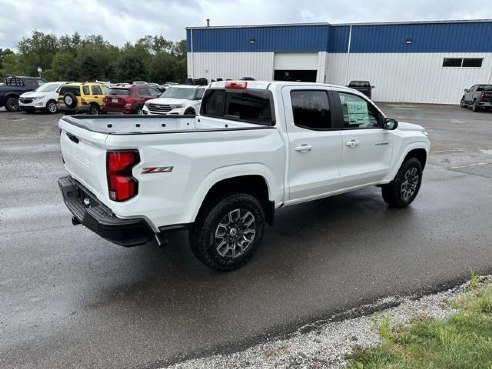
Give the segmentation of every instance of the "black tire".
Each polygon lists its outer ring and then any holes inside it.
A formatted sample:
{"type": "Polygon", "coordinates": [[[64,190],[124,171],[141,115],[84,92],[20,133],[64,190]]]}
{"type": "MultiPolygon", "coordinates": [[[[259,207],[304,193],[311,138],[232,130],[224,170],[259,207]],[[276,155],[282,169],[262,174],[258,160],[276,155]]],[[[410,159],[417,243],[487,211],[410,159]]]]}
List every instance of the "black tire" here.
{"type": "Polygon", "coordinates": [[[466,108],[468,107],[466,103],[465,102],[464,97],[462,97],[462,99],[460,101],[460,107],[462,108],[466,108]]]}
{"type": "Polygon", "coordinates": [[[53,100],[49,100],[46,106],[46,112],[51,114],[55,114],[57,111],[57,102],[53,100]]]}
{"type": "Polygon", "coordinates": [[[476,98],[474,101],[473,99],[472,110],[473,112],[477,112],[481,109],[480,108],[477,103],[477,102],[476,98]]]}
{"type": "Polygon", "coordinates": [[[63,99],[64,104],[69,108],[73,109],[74,108],[77,106],[77,98],[74,93],[70,92],[66,92],[68,93],[64,94],[63,99]]]}
{"type": "Polygon", "coordinates": [[[91,115],[99,115],[100,111],[99,106],[96,104],[91,104],[89,108],[88,114],[91,115]]]}
{"type": "Polygon", "coordinates": [[[264,210],[258,199],[251,195],[237,192],[216,201],[212,201],[201,210],[189,233],[189,240],[192,252],[206,266],[217,271],[228,271],[239,268],[250,260],[261,243],[265,221],[264,210]]]}
{"type": "Polygon", "coordinates": [[[401,208],[406,207],[412,203],[416,197],[420,188],[422,180],[422,166],[419,160],[415,158],[410,158],[404,161],[393,181],[382,186],[382,195],[385,202],[392,207],[401,208]]]}
{"type": "Polygon", "coordinates": [[[9,112],[17,112],[19,109],[18,97],[10,97],[8,98],[7,99],[5,105],[6,110],[9,112]]]}
{"type": "Polygon", "coordinates": [[[141,106],[137,108],[135,112],[135,114],[139,115],[143,115],[143,107],[141,106]]]}
{"type": "Polygon", "coordinates": [[[194,109],[190,108],[188,109],[184,112],[184,115],[191,116],[196,116],[196,113],[194,109]]]}

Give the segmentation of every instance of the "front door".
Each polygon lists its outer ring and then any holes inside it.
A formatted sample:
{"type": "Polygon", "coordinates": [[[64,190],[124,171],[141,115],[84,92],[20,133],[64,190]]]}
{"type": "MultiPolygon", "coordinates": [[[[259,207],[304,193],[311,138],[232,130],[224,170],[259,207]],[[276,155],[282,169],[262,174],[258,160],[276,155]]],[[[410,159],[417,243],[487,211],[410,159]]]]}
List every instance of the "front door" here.
{"type": "Polygon", "coordinates": [[[384,178],[390,168],[394,141],[394,136],[393,132],[382,128],[383,116],[371,102],[357,95],[343,92],[334,92],[334,96],[339,98],[340,104],[336,114],[337,126],[341,127],[342,147],[340,166],[340,174],[343,187],[350,188],[380,181],[384,178]]]}
{"type": "Polygon", "coordinates": [[[305,199],[320,197],[324,194],[336,189],[339,178],[339,165],[341,150],[341,136],[339,130],[334,129],[332,123],[332,111],[329,100],[329,92],[321,87],[306,88],[286,86],[282,90],[285,112],[288,140],[288,160],[287,187],[289,191],[286,201],[295,202],[305,199]]]}

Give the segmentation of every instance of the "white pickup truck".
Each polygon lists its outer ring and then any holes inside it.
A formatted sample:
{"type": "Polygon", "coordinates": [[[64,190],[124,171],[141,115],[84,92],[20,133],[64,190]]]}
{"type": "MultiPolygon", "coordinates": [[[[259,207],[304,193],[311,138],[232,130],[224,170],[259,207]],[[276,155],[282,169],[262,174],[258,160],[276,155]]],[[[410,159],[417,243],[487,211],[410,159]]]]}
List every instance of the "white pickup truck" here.
{"type": "Polygon", "coordinates": [[[165,232],[177,229],[188,229],[192,251],[207,267],[222,271],[235,269],[245,264],[260,245],[266,223],[273,224],[275,209],[376,185],[381,186],[383,199],[392,207],[407,207],[415,198],[421,185],[423,169],[429,153],[430,143],[423,127],[387,118],[372,102],[359,92],[344,87],[310,83],[243,81],[214,82],[206,89],[199,116],[63,116],[60,121],[62,155],[69,175],[58,180],[66,204],[73,215],[72,224],[81,223],[104,238],[124,246],[144,244],[153,239],[159,244],[165,244],[165,232]]]}

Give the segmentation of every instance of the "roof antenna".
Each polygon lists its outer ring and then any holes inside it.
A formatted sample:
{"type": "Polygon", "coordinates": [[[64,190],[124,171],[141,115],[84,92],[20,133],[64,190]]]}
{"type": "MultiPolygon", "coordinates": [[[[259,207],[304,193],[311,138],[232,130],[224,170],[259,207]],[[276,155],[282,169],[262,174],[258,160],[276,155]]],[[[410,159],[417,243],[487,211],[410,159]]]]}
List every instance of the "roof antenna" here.
{"type": "Polygon", "coordinates": [[[207,27],[210,27],[210,19],[206,19],[207,27]]]}

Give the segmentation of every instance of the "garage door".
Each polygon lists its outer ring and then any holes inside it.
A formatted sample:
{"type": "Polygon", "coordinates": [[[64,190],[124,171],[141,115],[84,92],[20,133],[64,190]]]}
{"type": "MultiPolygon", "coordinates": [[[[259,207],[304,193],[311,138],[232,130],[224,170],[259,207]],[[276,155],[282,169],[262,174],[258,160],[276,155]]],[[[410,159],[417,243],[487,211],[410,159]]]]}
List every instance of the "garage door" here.
{"type": "Polygon", "coordinates": [[[276,53],[274,57],[274,80],[299,81],[310,82],[314,82],[316,81],[318,65],[318,53],[276,53]]]}

